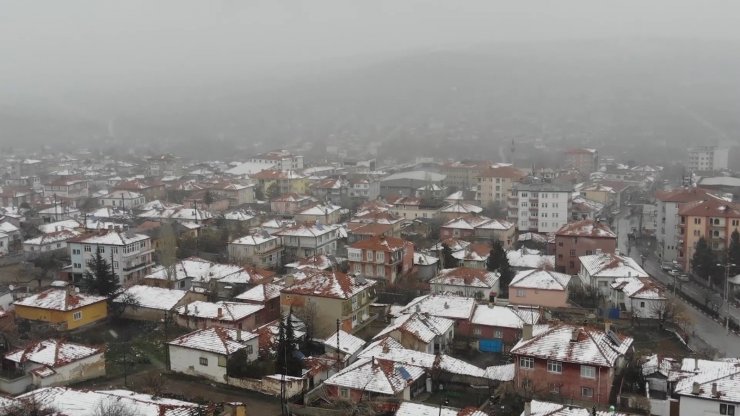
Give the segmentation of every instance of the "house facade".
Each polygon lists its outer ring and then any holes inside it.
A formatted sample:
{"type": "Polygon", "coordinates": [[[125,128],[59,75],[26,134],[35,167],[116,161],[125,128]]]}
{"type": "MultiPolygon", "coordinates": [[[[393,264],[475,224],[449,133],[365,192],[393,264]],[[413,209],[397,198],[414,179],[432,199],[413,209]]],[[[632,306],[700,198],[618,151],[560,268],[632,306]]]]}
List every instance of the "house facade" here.
{"type": "Polygon", "coordinates": [[[611,284],[620,279],[636,279],[641,278],[646,279],[650,276],[631,257],[614,254],[598,252],[592,255],[578,257],[581,265],[578,276],[584,286],[589,286],[597,289],[606,297],[610,296],[611,284]]]}
{"type": "Polygon", "coordinates": [[[294,261],[299,258],[308,257],[325,254],[327,255],[334,254],[337,248],[337,239],[339,238],[338,227],[333,225],[313,224],[298,224],[294,226],[285,228],[275,233],[276,236],[281,237],[284,249],[284,256],[286,261],[294,261]]]}
{"type": "Polygon", "coordinates": [[[550,308],[563,308],[568,307],[569,287],[571,280],[571,275],[540,269],[531,269],[517,272],[509,285],[509,303],[515,305],[529,305],[550,308]]]}
{"type": "Polygon", "coordinates": [[[230,242],[227,248],[230,261],[240,264],[248,264],[262,268],[276,268],[282,264],[282,258],[283,248],[281,239],[264,231],[259,232],[239,238],[230,242]]]}
{"type": "Polygon", "coordinates": [[[71,273],[76,282],[88,271],[88,263],[98,253],[112,266],[113,272],[120,284],[125,285],[133,284],[149,274],[154,264],[153,257],[154,249],[150,236],[128,232],[122,232],[114,230],[103,230],[91,234],[87,234],[68,240],[67,244],[72,264],[71,273]]]}
{"type": "Polygon", "coordinates": [[[568,222],[570,217],[572,186],[568,185],[540,182],[518,183],[513,186],[508,201],[508,218],[517,223],[517,228],[520,233],[525,232],[551,233],[556,231],[568,222]]]}
{"type": "Polygon", "coordinates": [[[598,249],[603,253],[614,253],[617,248],[617,236],[604,222],[591,220],[582,220],[575,222],[569,223],[560,228],[555,234],[555,252],[556,270],[560,272],[572,275],[577,274],[580,268],[579,257],[596,253],[598,249]]]}
{"type": "Polygon", "coordinates": [[[369,278],[377,279],[391,285],[395,283],[397,278],[410,272],[413,266],[414,247],[412,243],[395,237],[387,237],[381,236],[367,239],[356,242],[347,248],[350,272],[357,273],[369,278]]]}
{"type": "Polygon", "coordinates": [[[526,176],[526,173],[512,166],[504,165],[497,165],[483,170],[477,175],[478,193],[477,199],[483,206],[496,205],[505,206],[508,197],[511,193],[511,189],[514,184],[526,176]]]}
{"type": "Polygon", "coordinates": [[[725,254],[729,247],[731,236],[735,230],[740,230],[740,205],[709,195],[703,200],[685,204],[679,211],[679,236],[680,246],[677,260],[686,271],[693,270],[691,263],[695,250],[696,245],[700,239],[704,238],[712,251],[720,258],[724,258],[725,254]]]}
{"type": "Polygon", "coordinates": [[[88,295],[77,293],[72,285],[64,289],[51,289],[25,298],[14,303],[16,318],[44,322],[53,325],[60,330],[72,330],[106,319],[108,311],[107,306],[107,301],[106,297],[88,295]]]}
{"type": "Polygon", "coordinates": [[[498,296],[500,292],[499,281],[500,275],[496,272],[490,272],[485,269],[472,268],[466,267],[458,267],[441,270],[438,275],[430,280],[431,293],[439,294],[450,293],[460,296],[469,297],[487,301],[498,296]]]}

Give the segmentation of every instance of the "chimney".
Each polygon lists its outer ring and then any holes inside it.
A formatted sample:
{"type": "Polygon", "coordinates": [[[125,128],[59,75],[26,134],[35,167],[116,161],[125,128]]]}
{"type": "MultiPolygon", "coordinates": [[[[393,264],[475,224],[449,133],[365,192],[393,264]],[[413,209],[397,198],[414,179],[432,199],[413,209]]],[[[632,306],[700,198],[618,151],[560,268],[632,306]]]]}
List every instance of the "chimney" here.
{"type": "Polygon", "coordinates": [[[217,317],[220,318],[223,316],[223,310],[220,306],[217,310],[217,317]]]}
{"type": "Polygon", "coordinates": [[[711,393],[713,397],[717,397],[718,396],[717,383],[715,382],[714,381],[711,385],[711,393]]]}
{"type": "Polygon", "coordinates": [[[72,296],[76,294],[75,287],[72,283],[71,283],[66,286],[66,292],[68,296],[72,296]]]}
{"type": "Polygon", "coordinates": [[[596,248],[595,253],[596,254],[601,254],[603,253],[601,248],[596,248]]]}
{"type": "Polygon", "coordinates": [[[614,253],[617,257],[618,256],[620,255],[620,251],[617,247],[614,251],[614,253]]]}
{"type": "Polygon", "coordinates": [[[236,340],[240,342],[241,340],[242,342],[242,333],[241,326],[239,326],[236,331],[236,340]]]}
{"type": "Polygon", "coordinates": [[[531,416],[531,402],[525,402],[524,406],[524,410],[523,415],[526,416],[531,416]]]}
{"type": "Polygon", "coordinates": [[[692,394],[695,395],[699,395],[701,392],[700,384],[697,382],[693,382],[692,389],[692,394]]]}
{"type": "Polygon", "coordinates": [[[694,357],[694,372],[698,372],[699,371],[699,367],[698,358],[696,357],[694,357]]]}
{"type": "Polygon", "coordinates": [[[533,328],[532,324],[524,324],[522,327],[522,340],[528,340],[532,338],[533,334],[533,328]]]}

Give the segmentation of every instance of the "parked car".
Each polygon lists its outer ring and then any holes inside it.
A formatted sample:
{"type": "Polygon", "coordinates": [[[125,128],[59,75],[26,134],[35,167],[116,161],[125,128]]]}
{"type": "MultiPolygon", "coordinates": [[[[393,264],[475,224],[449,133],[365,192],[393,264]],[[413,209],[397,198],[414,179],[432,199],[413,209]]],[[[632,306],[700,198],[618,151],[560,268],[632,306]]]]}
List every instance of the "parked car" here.
{"type": "Polygon", "coordinates": [[[661,263],[661,269],[664,271],[669,271],[673,269],[675,269],[675,263],[671,261],[665,261],[661,263]]]}
{"type": "Polygon", "coordinates": [[[684,282],[689,282],[690,279],[688,274],[678,271],[680,272],[675,276],[677,280],[684,282]]]}

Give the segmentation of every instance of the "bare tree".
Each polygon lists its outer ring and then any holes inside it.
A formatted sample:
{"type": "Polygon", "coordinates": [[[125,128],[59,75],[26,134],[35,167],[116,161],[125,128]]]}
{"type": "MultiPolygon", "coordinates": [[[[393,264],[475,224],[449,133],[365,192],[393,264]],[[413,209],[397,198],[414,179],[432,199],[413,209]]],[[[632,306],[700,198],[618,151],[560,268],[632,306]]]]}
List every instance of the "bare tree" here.
{"type": "Polygon", "coordinates": [[[160,264],[164,267],[166,275],[168,281],[173,281],[176,276],[177,252],[177,239],[172,225],[168,222],[164,222],[161,226],[160,231],[160,237],[158,245],[158,259],[160,264]]]}
{"type": "Polygon", "coordinates": [[[103,399],[98,402],[91,416],[140,416],[140,413],[136,409],[129,405],[125,404],[119,400],[111,399],[103,399]]]}
{"type": "Polygon", "coordinates": [[[133,310],[137,310],[141,305],[139,301],[132,293],[125,292],[118,296],[111,306],[111,313],[114,318],[120,318],[125,312],[129,308],[133,310]]]}
{"type": "Polygon", "coordinates": [[[146,393],[156,397],[161,395],[164,390],[165,384],[164,378],[161,373],[150,373],[143,378],[141,385],[142,391],[146,393]]]}
{"type": "Polygon", "coordinates": [[[57,413],[53,407],[38,401],[37,401],[35,396],[30,396],[29,398],[17,399],[6,405],[0,405],[0,414],[7,416],[51,416],[57,413]]]}

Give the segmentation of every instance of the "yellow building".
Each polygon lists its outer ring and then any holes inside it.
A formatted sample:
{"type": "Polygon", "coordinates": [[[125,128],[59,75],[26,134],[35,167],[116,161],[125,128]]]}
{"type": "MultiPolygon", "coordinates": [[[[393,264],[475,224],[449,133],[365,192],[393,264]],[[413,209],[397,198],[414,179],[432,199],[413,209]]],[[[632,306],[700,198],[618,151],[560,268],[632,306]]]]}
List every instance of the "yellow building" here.
{"type": "Polygon", "coordinates": [[[103,297],[76,293],[74,287],[70,285],[67,289],[50,289],[18,301],[14,302],[16,318],[45,322],[56,325],[61,330],[72,330],[107,318],[107,299],[103,297]]]}
{"type": "Polygon", "coordinates": [[[611,205],[615,201],[616,197],[616,191],[612,188],[598,183],[582,188],[580,191],[581,195],[585,198],[592,201],[596,201],[607,206],[611,205]]]}
{"type": "Polygon", "coordinates": [[[526,173],[510,165],[496,165],[481,171],[476,178],[478,185],[478,193],[477,198],[483,207],[498,203],[502,205],[506,203],[506,199],[511,192],[512,185],[526,176],[526,173]]]}
{"type": "Polygon", "coordinates": [[[251,178],[257,181],[258,188],[267,196],[270,192],[274,192],[278,195],[288,194],[289,193],[306,194],[309,188],[310,183],[307,177],[291,170],[288,171],[269,169],[251,175],[251,178]]]}
{"type": "Polygon", "coordinates": [[[736,230],[740,230],[740,205],[725,200],[708,194],[704,200],[685,204],[679,211],[679,245],[678,261],[684,266],[684,270],[690,270],[691,260],[694,255],[696,245],[700,239],[704,238],[709,246],[717,255],[717,259],[724,259],[729,245],[732,233],[736,230]]]}

